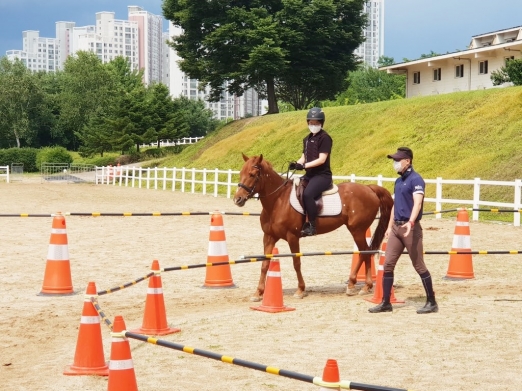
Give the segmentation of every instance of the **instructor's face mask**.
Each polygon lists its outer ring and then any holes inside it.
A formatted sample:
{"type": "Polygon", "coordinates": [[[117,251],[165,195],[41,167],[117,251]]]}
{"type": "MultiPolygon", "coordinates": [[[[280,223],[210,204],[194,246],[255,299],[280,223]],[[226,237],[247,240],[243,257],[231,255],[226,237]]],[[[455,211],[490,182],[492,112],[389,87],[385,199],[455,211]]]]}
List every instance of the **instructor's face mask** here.
{"type": "Polygon", "coordinates": [[[393,168],[397,173],[401,173],[402,169],[402,166],[401,161],[393,161],[393,168]]]}
{"type": "Polygon", "coordinates": [[[308,125],[310,132],[314,134],[318,133],[321,129],[321,125],[308,125]]]}

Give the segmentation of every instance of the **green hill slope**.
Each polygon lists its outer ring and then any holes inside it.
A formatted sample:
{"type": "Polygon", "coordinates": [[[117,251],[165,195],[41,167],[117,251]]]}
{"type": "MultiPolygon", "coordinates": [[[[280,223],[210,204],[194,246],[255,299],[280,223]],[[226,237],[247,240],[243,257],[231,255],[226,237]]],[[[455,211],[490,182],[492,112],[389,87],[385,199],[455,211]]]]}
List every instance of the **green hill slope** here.
{"type": "MultiPolygon", "coordinates": [[[[326,118],[325,128],[334,140],[331,162],[334,175],[375,176],[379,174],[389,177],[395,176],[390,160],[385,157],[399,146],[408,146],[414,150],[414,166],[425,178],[470,179],[477,177],[492,180],[512,180],[522,177],[522,86],[502,89],[493,89],[349,106],[325,108],[326,118]]],[[[161,162],[162,166],[230,169],[240,169],[243,163],[241,152],[247,155],[262,154],[279,170],[285,170],[289,161],[298,159],[301,153],[301,141],[308,133],[305,119],[307,111],[298,111],[235,121],[179,154],[161,162]]]]}

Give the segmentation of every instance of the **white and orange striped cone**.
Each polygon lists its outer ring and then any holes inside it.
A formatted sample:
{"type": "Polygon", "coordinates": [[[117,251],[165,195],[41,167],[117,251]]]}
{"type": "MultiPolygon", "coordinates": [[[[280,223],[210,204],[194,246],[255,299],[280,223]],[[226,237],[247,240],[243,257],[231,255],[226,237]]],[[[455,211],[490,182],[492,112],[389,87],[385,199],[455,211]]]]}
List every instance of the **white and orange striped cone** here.
{"type": "MultiPolygon", "coordinates": [[[[366,269],[363,263],[358,271],[356,279],[357,282],[366,282],[366,269]]],[[[372,281],[376,282],[376,272],[375,267],[374,256],[372,253],[371,258],[371,275],[372,281]]],[[[360,256],[359,254],[353,254],[352,258],[352,262],[351,269],[353,271],[358,263],[360,256]]],[[[366,241],[369,246],[371,242],[371,231],[369,227],[366,232],[366,241]]],[[[356,244],[354,244],[354,252],[359,250],[356,244]]]]}
{"type": "MultiPolygon", "coordinates": [[[[272,258],[269,265],[269,269],[267,273],[265,285],[265,291],[263,295],[262,306],[250,307],[250,309],[272,313],[296,310],[294,308],[285,306],[283,302],[282,281],[281,277],[280,264],[279,260],[272,258]]],[[[273,247],[272,254],[276,255],[279,254],[278,248],[273,247]]]]}
{"type": "MultiPolygon", "coordinates": [[[[220,212],[214,212],[211,217],[211,221],[209,237],[208,255],[207,262],[208,264],[229,262],[229,258],[227,250],[225,233],[222,216],[220,212]]],[[[234,288],[235,286],[232,279],[230,264],[222,264],[224,265],[215,266],[211,265],[206,268],[206,276],[204,284],[204,287],[217,288],[234,288]]]]}
{"type": "Polygon", "coordinates": [[[79,329],[75,354],[73,364],[66,367],[63,373],[65,375],[91,375],[108,376],[109,370],[105,361],[103,348],[99,314],[97,312],[90,298],[95,297],[97,293],[95,283],[89,281],[86,291],[79,329]]]}
{"type": "Polygon", "coordinates": [[[66,295],[75,293],[73,289],[72,282],[68,248],[68,243],[65,218],[59,211],[53,218],[50,242],[48,249],[47,259],[42,289],[39,295],[66,295]]]}
{"type": "Polygon", "coordinates": [[[182,331],[178,328],[174,328],[168,327],[163,292],[159,263],[157,260],[154,260],[150,270],[156,274],[149,278],[149,282],[142,326],[141,328],[131,331],[138,333],[149,335],[166,335],[182,331]]]}
{"type": "MultiPolygon", "coordinates": [[[[445,279],[455,280],[470,279],[474,278],[473,264],[472,259],[472,254],[450,254],[450,259],[447,272],[445,279]]],[[[463,252],[471,252],[471,243],[469,222],[469,218],[467,210],[459,210],[457,217],[452,246],[452,251],[463,252]]]]}
{"type": "MultiPolygon", "coordinates": [[[[378,272],[375,285],[374,294],[372,298],[366,298],[364,299],[373,303],[378,304],[382,302],[383,296],[383,280],[385,257],[385,253],[387,244],[384,241],[381,246],[381,250],[379,258],[378,272]]],[[[405,301],[397,299],[394,294],[394,288],[392,287],[390,298],[390,303],[398,304],[405,303],[405,301]]]]}
{"type": "Polygon", "coordinates": [[[328,359],[325,365],[321,381],[321,386],[320,391],[340,390],[340,377],[338,365],[336,360],[332,359],[328,359]]]}
{"type": "Polygon", "coordinates": [[[126,331],[126,326],[122,316],[116,316],[113,323],[113,327],[110,359],[109,364],[108,391],[136,391],[138,390],[129,341],[125,336],[123,332],[126,331]]]}

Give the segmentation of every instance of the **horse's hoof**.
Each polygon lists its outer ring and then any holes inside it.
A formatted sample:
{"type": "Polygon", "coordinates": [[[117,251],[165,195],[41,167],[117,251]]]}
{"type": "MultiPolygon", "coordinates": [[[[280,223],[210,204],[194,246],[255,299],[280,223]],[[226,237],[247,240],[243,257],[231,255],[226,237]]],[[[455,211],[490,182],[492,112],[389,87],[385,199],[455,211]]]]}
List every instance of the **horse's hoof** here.
{"type": "Polygon", "coordinates": [[[347,288],[346,291],[346,295],[348,296],[352,296],[357,295],[357,290],[354,286],[353,288],[347,288]]]}
{"type": "Polygon", "coordinates": [[[262,296],[252,296],[250,299],[251,302],[260,302],[262,300],[262,296]]]}
{"type": "Polygon", "coordinates": [[[367,290],[363,288],[363,289],[360,290],[358,294],[361,295],[368,295],[373,293],[373,289],[367,289],[367,290]]]}
{"type": "Polygon", "coordinates": [[[298,299],[302,299],[308,295],[307,292],[299,292],[301,293],[296,292],[293,296],[293,297],[298,299]]]}

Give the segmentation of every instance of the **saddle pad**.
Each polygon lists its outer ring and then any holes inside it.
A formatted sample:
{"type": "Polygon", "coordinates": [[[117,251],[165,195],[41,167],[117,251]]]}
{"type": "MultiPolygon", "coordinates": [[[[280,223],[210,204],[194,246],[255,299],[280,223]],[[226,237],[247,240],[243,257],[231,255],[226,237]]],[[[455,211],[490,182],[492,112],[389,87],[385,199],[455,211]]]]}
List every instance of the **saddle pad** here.
{"type": "MultiPolygon", "coordinates": [[[[323,209],[318,216],[333,216],[341,214],[342,206],[340,196],[338,192],[330,195],[323,195],[323,209]]],[[[293,208],[299,213],[305,215],[304,211],[297,198],[295,186],[292,186],[292,189],[290,197],[290,203],[293,208]]]]}

